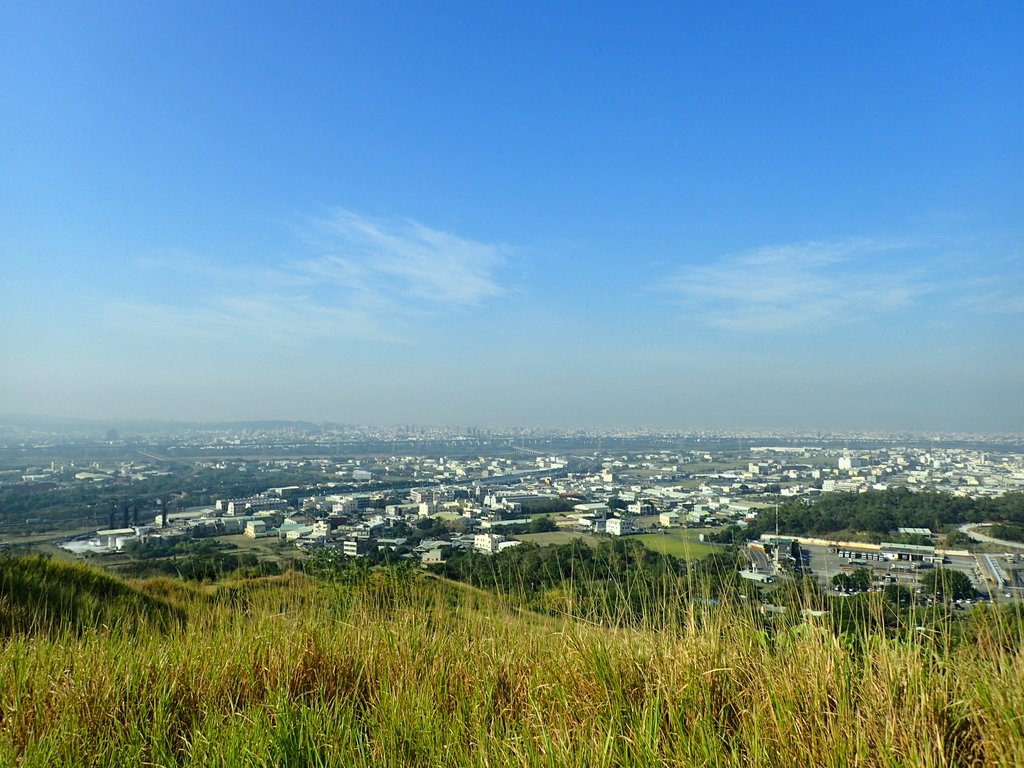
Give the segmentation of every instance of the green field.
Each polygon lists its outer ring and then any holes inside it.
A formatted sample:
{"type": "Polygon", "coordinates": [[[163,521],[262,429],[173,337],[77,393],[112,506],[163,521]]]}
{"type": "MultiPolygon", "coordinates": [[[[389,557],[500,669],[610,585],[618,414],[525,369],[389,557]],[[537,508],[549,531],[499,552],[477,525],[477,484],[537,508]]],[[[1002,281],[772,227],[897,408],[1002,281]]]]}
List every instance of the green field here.
{"type": "Polygon", "coordinates": [[[253,550],[273,555],[278,555],[283,551],[294,550],[294,546],[289,542],[286,546],[276,535],[257,538],[250,537],[244,534],[236,534],[217,537],[218,541],[229,544],[244,550],[253,550]]]}
{"type": "Polygon", "coordinates": [[[438,512],[432,515],[433,518],[449,522],[461,520],[463,516],[459,513],[455,512],[438,512]]]}
{"type": "Polygon", "coordinates": [[[594,536],[590,534],[581,533],[574,531],[552,531],[552,532],[521,534],[512,537],[520,540],[541,545],[566,544],[578,539],[582,539],[591,546],[596,546],[598,539],[594,536]]]}
{"type": "Polygon", "coordinates": [[[719,550],[716,546],[698,541],[696,532],[686,530],[676,529],[663,533],[644,534],[635,537],[651,550],[685,559],[699,559],[719,550]]]}

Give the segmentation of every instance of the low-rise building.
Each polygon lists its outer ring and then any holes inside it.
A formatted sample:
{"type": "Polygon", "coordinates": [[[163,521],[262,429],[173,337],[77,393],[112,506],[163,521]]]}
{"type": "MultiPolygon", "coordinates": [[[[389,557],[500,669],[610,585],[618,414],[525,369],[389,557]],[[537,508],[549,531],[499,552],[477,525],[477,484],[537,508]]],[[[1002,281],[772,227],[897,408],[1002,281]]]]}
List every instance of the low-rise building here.
{"type": "Polygon", "coordinates": [[[342,545],[342,550],[344,555],[352,557],[359,557],[364,556],[370,551],[371,543],[368,539],[346,539],[342,545]]]}
{"type": "Polygon", "coordinates": [[[486,554],[492,554],[498,551],[500,543],[507,540],[503,535],[491,533],[481,533],[474,536],[473,548],[477,551],[486,554]]]}
{"type": "Polygon", "coordinates": [[[587,517],[597,519],[603,519],[607,517],[610,512],[608,505],[604,503],[583,503],[574,505],[574,514],[580,517],[587,517]]]}
{"type": "Polygon", "coordinates": [[[627,535],[634,532],[634,527],[632,518],[624,516],[622,517],[613,517],[605,521],[605,532],[611,535],[618,536],[627,535]]]}
{"type": "Polygon", "coordinates": [[[251,538],[259,538],[269,535],[267,529],[266,520],[255,519],[246,522],[245,535],[251,538]]]}
{"type": "Polygon", "coordinates": [[[659,524],[663,527],[676,527],[680,525],[680,515],[674,511],[668,511],[660,513],[659,517],[659,524]]]}

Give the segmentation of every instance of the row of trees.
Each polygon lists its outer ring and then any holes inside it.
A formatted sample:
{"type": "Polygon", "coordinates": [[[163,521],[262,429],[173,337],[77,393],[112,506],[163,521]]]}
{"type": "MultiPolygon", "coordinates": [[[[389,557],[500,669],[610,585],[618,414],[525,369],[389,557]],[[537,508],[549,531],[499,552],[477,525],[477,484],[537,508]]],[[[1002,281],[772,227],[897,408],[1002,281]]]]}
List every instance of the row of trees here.
{"type": "Polygon", "coordinates": [[[474,552],[455,552],[446,563],[431,567],[436,574],[500,593],[522,607],[548,612],[568,613],[596,620],[617,623],[639,620],[663,620],[691,599],[716,600],[727,596],[760,599],[759,587],[740,578],[737,555],[728,552],[716,553],[690,564],[673,556],[652,551],[635,539],[616,538],[601,541],[594,547],[580,539],[567,544],[545,546],[522,544],[489,556],[474,552]]]}
{"type": "Polygon", "coordinates": [[[446,563],[433,567],[439,574],[485,588],[530,593],[557,585],[570,580],[599,580],[641,578],[646,579],[686,575],[686,564],[674,557],[649,550],[638,541],[626,539],[609,539],[592,547],[580,538],[567,544],[544,546],[525,544],[506,549],[494,555],[485,555],[472,551],[456,552],[446,563]]]}
{"type": "MultiPolygon", "coordinates": [[[[798,535],[824,535],[844,531],[867,532],[886,537],[900,527],[921,527],[936,530],[965,523],[997,521],[1024,526],[1024,493],[1010,493],[998,498],[969,498],[934,492],[917,492],[901,487],[862,493],[831,493],[822,496],[810,506],[801,501],[790,501],[778,507],[778,524],[781,532],[798,535]]],[[[775,514],[763,513],[740,532],[727,527],[717,535],[724,541],[755,538],[775,530],[775,514]]]]}
{"type": "MultiPolygon", "coordinates": [[[[941,600],[955,600],[972,599],[977,597],[977,593],[969,577],[964,573],[955,569],[939,568],[926,572],[921,579],[921,587],[923,594],[941,600]]],[[[838,573],[832,579],[832,586],[846,591],[865,592],[871,588],[873,582],[871,570],[865,568],[860,568],[848,573],[838,573]]],[[[887,585],[898,590],[905,590],[909,600],[910,591],[896,585],[887,585]]]]}
{"type": "MultiPolygon", "coordinates": [[[[934,569],[922,578],[925,595],[939,599],[926,602],[902,585],[888,584],[880,592],[866,590],[852,596],[834,597],[813,578],[799,576],[782,580],[764,596],[757,585],[739,577],[737,556],[729,552],[716,553],[699,561],[688,563],[647,550],[636,540],[616,539],[592,547],[581,540],[547,547],[524,544],[491,556],[470,552],[454,554],[447,563],[431,568],[435,573],[498,593],[513,607],[548,613],[566,614],[613,625],[691,620],[693,605],[712,607],[718,600],[728,600],[734,605],[744,603],[755,609],[762,601],[787,608],[785,612],[755,610],[749,615],[766,630],[766,639],[782,636],[805,623],[805,609],[826,610],[825,623],[846,642],[856,645],[872,635],[869,630],[958,643],[969,637],[976,619],[983,623],[991,611],[978,608],[972,611],[954,611],[952,601],[976,595],[967,575],[951,569],[934,569]]],[[[384,605],[405,593],[415,581],[415,567],[408,561],[376,568],[365,558],[348,558],[336,550],[325,550],[312,555],[305,563],[306,573],[344,587],[377,590],[384,605]]],[[[853,588],[870,587],[871,577],[866,571],[843,575],[853,588]]]]}

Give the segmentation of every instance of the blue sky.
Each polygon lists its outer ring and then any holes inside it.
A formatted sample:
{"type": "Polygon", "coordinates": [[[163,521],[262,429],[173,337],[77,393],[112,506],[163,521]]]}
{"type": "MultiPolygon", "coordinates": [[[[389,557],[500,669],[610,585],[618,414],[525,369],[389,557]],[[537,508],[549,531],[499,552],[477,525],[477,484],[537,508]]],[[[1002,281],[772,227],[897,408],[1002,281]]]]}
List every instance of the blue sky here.
{"type": "Polygon", "coordinates": [[[39,3],[2,5],[0,24],[0,411],[108,418],[238,419],[293,418],[366,423],[1024,431],[1024,7],[1017,3],[543,3],[39,3]]]}

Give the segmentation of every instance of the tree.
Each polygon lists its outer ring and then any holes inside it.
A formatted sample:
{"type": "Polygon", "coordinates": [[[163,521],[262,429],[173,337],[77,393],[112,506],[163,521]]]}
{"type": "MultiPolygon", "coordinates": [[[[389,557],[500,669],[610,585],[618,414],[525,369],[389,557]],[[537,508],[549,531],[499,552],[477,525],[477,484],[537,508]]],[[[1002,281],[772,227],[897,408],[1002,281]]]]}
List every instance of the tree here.
{"type": "Polygon", "coordinates": [[[913,595],[907,587],[896,584],[887,584],[883,589],[882,595],[884,600],[898,609],[911,607],[913,603],[913,595]]]}
{"type": "Polygon", "coordinates": [[[991,536],[995,538],[1017,542],[1024,542],[1024,526],[1012,523],[999,523],[991,526],[987,532],[991,536]]]}
{"type": "Polygon", "coordinates": [[[555,531],[557,528],[553,520],[548,517],[540,517],[533,519],[529,525],[529,532],[534,533],[548,532],[555,531]]]}
{"type": "Polygon", "coordinates": [[[954,531],[947,534],[946,539],[946,547],[953,549],[969,549],[973,548],[976,542],[968,535],[959,531],[954,531]]]}
{"type": "Polygon", "coordinates": [[[921,578],[921,585],[924,592],[937,598],[947,600],[970,599],[976,597],[977,593],[969,577],[961,571],[945,568],[939,568],[930,571],[921,578]]]}
{"type": "Polygon", "coordinates": [[[411,537],[414,533],[413,528],[407,523],[403,521],[397,521],[392,524],[392,535],[399,537],[411,537]]]}
{"type": "Polygon", "coordinates": [[[832,577],[832,585],[839,589],[849,591],[865,591],[870,588],[872,579],[870,570],[863,568],[858,568],[852,573],[839,573],[832,577]]]}

